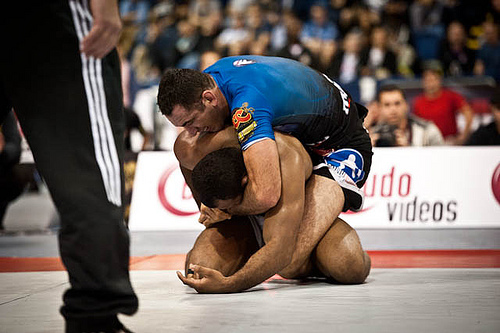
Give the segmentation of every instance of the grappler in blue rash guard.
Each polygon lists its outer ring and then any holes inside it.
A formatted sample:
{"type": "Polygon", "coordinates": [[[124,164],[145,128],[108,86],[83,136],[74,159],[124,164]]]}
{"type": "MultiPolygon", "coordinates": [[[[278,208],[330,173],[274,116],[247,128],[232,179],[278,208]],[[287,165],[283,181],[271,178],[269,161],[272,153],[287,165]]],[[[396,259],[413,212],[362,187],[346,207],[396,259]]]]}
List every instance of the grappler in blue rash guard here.
{"type": "MultiPolygon", "coordinates": [[[[326,218],[332,221],[343,211],[361,209],[364,199],[363,193],[360,189],[367,177],[371,166],[372,150],[369,135],[363,127],[363,120],[368,110],[354,102],[348,93],[326,76],[293,60],[273,57],[255,56],[239,56],[221,59],[203,72],[185,69],[169,69],[164,73],[159,87],[158,102],[161,111],[174,125],[183,127],[192,136],[198,133],[218,132],[231,123],[236,130],[248,175],[248,183],[241,203],[228,209],[230,215],[251,215],[263,213],[275,206],[281,196],[281,182],[278,151],[273,130],[289,134],[297,138],[308,151],[313,162],[313,175],[310,180],[317,187],[332,186],[336,189],[332,215],[326,218]]],[[[211,223],[227,218],[227,214],[202,205],[200,222],[211,223]]]]}
{"type": "MultiPolygon", "coordinates": [[[[202,293],[220,293],[237,292],[253,287],[277,273],[286,278],[324,277],[337,283],[357,284],[364,282],[370,271],[370,258],[363,250],[356,231],[340,218],[329,219],[337,209],[334,202],[342,192],[331,182],[318,185],[315,179],[311,179],[312,165],[310,157],[299,141],[294,137],[276,132],[275,141],[278,149],[282,188],[278,204],[263,215],[235,216],[228,220],[210,225],[199,235],[192,249],[187,255],[185,276],[178,272],[179,278],[187,285],[202,293]]],[[[197,202],[203,202],[208,206],[226,210],[240,203],[248,180],[235,129],[228,127],[220,132],[192,135],[183,130],[176,141],[174,149],[186,181],[190,187],[197,202]]]]}

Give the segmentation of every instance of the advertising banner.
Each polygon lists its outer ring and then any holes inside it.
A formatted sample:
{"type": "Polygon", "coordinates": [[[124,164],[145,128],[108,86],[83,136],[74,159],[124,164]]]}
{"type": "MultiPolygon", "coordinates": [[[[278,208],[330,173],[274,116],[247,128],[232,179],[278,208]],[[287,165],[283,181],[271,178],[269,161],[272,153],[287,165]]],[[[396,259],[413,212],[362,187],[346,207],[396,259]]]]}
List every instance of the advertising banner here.
{"type": "MultiPolygon", "coordinates": [[[[355,228],[479,228],[500,227],[500,147],[427,147],[423,148],[375,148],[371,171],[364,187],[365,197],[364,209],[356,213],[345,213],[340,216],[355,228]]],[[[130,230],[202,230],[203,226],[198,223],[198,211],[189,189],[185,183],[173,152],[144,152],[139,154],[134,183],[129,224],[130,230]]]]}
{"type": "Polygon", "coordinates": [[[342,214],[342,218],[355,228],[469,228],[500,227],[500,147],[427,147],[423,148],[383,148],[375,149],[371,171],[364,187],[365,203],[362,212],[342,214]]]}

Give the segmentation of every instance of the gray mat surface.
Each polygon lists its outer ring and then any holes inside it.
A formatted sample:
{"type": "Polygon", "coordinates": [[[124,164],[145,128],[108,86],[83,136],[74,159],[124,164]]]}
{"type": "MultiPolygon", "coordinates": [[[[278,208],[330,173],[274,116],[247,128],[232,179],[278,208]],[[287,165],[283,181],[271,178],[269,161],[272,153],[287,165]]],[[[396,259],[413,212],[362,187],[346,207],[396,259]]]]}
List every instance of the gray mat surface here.
{"type": "MultiPolygon", "coordinates": [[[[404,332],[408,333],[437,332],[469,333],[474,332],[500,333],[500,269],[374,269],[364,285],[333,285],[322,282],[300,284],[294,281],[273,280],[255,287],[248,292],[225,295],[200,295],[181,284],[173,271],[132,271],[132,280],[141,302],[139,311],[134,317],[122,317],[122,321],[135,332],[183,332],[198,333],[239,332],[243,333],[270,332],[302,333],[307,332],[404,332]]],[[[44,272],[40,273],[0,273],[0,333],[55,333],[63,331],[63,322],[58,313],[62,293],[67,287],[65,272],[44,272]]]]}

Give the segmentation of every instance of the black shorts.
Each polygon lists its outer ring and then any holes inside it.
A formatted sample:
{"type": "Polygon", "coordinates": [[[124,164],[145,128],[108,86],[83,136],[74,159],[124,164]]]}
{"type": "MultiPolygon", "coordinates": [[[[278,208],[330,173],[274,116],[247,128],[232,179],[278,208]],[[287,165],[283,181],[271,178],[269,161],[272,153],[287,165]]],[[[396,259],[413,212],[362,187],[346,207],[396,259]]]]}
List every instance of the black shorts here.
{"type": "Polygon", "coordinates": [[[371,166],[373,152],[370,138],[368,132],[363,126],[363,121],[367,109],[357,103],[357,111],[360,116],[357,124],[354,130],[349,136],[347,140],[339,144],[325,142],[320,149],[314,148],[309,150],[313,165],[313,174],[320,175],[335,180],[341,187],[345,197],[345,201],[343,209],[344,212],[348,210],[357,211],[361,210],[364,202],[364,193],[361,189],[367,179],[371,166]]]}

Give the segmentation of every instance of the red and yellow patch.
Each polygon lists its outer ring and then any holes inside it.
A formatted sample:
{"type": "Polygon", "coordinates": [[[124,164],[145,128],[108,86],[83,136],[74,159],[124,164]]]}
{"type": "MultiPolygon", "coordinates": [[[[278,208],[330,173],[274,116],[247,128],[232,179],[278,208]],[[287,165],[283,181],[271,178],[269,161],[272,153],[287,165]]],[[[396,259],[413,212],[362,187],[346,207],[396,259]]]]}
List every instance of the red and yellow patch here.
{"type": "Polygon", "coordinates": [[[237,109],[233,112],[232,121],[233,125],[237,132],[238,136],[239,142],[242,143],[252,136],[253,132],[257,125],[256,121],[253,119],[253,115],[254,109],[248,107],[248,102],[244,102],[241,107],[237,109]]]}

